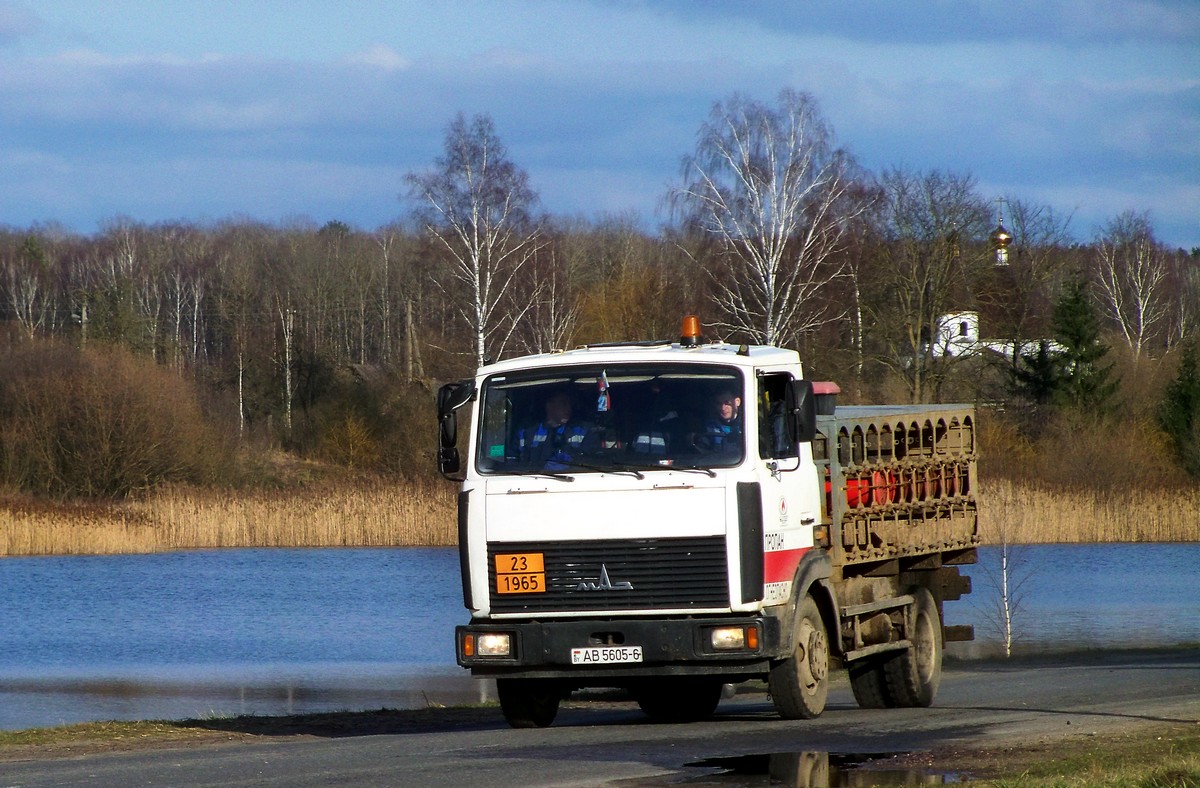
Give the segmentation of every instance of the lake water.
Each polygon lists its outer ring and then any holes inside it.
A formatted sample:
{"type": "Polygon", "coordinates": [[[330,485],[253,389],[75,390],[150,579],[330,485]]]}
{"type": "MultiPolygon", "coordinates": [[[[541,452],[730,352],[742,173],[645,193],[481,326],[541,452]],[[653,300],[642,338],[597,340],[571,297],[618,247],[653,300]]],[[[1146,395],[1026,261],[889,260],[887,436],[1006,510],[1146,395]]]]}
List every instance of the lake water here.
{"type": "MultiPolygon", "coordinates": [[[[148,719],[415,707],[479,701],[493,696],[490,684],[474,681],[454,663],[453,628],[466,621],[455,549],[385,549],[259,550],[196,551],[138,556],[0,558],[0,728],[12,729],[100,719],[148,719]]],[[[1025,581],[1015,626],[1020,650],[1200,644],[1200,544],[1158,545],[1046,546],[1020,548],[1010,578],[1025,581]]],[[[967,658],[996,652],[998,633],[988,620],[997,596],[994,579],[998,550],[985,547],[979,565],[967,568],[975,583],[972,595],[946,606],[947,623],[976,625],[977,642],[951,645],[949,653],[967,658]]]]}

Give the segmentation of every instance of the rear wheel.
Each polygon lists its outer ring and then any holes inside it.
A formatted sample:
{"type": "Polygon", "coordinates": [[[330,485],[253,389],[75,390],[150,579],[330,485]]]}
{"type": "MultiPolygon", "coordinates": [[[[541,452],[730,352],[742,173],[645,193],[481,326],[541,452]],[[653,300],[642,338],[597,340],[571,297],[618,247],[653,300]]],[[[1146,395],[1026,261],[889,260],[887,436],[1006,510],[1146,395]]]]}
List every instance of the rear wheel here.
{"type": "Polygon", "coordinates": [[[851,687],[856,701],[861,708],[870,709],[888,708],[895,705],[891,700],[887,687],[886,662],[893,657],[869,657],[850,662],[848,666],[848,671],[851,687]]]}
{"type": "Polygon", "coordinates": [[[640,685],[634,688],[634,697],[644,713],[656,722],[673,723],[693,722],[709,718],[718,706],[723,687],[722,681],[709,679],[665,679],[657,682],[640,685]]]}
{"type": "Polygon", "coordinates": [[[811,596],[806,596],[798,608],[793,654],[771,669],[767,685],[777,712],[786,719],[811,719],[821,715],[827,701],[829,682],[829,648],[827,634],[816,603],[811,596]]]}
{"type": "Polygon", "coordinates": [[[909,612],[911,625],[908,635],[912,645],[907,651],[899,653],[887,663],[885,671],[889,695],[894,705],[901,707],[926,707],[931,706],[940,682],[942,657],[942,627],[935,600],[927,589],[919,587],[909,592],[914,598],[913,608],[909,612]]]}
{"type": "Polygon", "coordinates": [[[497,679],[497,690],[501,708],[507,722],[514,728],[548,727],[556,717],[562,695],[561,687],[554,682],[532,679],[497,679]]]}

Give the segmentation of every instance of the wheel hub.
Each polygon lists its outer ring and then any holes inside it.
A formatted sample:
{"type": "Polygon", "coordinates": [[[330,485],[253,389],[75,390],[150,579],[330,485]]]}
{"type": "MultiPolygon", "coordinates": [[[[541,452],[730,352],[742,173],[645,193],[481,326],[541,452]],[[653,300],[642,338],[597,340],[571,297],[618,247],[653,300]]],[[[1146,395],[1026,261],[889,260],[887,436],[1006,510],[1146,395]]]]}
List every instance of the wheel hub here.
{"type": "Polygon", "coordinates": [[[818,629],[814,629],[809,634],[806,647],[808,671],[816,683],[825,680],[828,670],[828,647],[823,633],[818,629]]]}

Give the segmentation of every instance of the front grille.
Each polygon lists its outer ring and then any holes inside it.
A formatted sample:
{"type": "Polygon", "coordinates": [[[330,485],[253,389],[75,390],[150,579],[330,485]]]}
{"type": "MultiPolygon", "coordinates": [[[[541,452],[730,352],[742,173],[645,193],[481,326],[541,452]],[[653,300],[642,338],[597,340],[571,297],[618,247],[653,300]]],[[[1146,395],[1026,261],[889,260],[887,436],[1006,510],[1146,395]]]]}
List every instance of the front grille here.
{"type": "Polygon", "coordinates": [[[494,613],[531,613],[633,609],[709,609],[729,607],[725,539],[719,536],[694,538],[548,542],[489,543],[489,586],[491,590],[491,608],[494,613]],[[496,554],[541,553],[544,557],[546,591],[542,593],[497,594],[496,554]],[[591,585],[602,586],[602,568],[614,588],[593,589],[591,585]]]}

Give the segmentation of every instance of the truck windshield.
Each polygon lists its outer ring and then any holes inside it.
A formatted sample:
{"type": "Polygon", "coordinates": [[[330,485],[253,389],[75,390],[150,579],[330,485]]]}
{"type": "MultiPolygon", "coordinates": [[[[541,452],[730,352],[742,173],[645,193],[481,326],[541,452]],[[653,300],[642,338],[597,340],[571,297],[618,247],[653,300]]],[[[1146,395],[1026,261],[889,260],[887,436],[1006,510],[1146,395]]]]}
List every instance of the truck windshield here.
{"type": "Polygon", "coordinates": [[[745,455],[743,412],[744,380],[737,368],[694,364],[616,364],[604,366],[551,368],[492,376],[484,382],[479,400],[482,410],[475,467],[483,474],[589,472],[726,467],[740,464],[745,455]]]}

